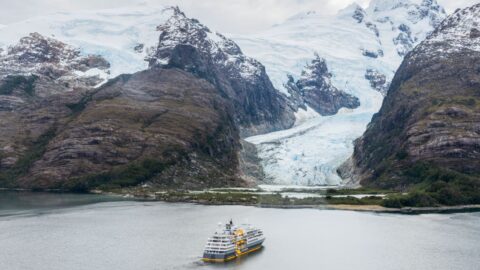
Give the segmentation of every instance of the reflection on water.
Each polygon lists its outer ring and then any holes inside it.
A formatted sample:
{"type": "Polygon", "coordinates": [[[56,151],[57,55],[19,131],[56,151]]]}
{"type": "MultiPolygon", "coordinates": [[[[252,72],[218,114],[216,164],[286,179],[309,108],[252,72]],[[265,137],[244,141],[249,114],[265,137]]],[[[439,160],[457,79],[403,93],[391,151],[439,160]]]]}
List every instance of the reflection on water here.
{"type": "Polygon", "coordinates": [[[122,200],[118,197],[101,195],[89,194],[59,193],[38,192],[18,191],[0,191],[0,216],[16,215],[30,213],[42,213],[49,210],[71,207],[95,203],[122,200]]]}
{"type": "Polygon", "coordinates": [[[199,269],[213,269],[211,270],[220,269],[249,269],[247,268],[243,268],[243,264],[244,264],[249,261],[255,260],[256,257],[261,256],[262,256],[262,253],[267,252],[268,247],[264,246],[259,250],[253,253],[248,254],[231,261],[224,263],[207,263],[203,262],[200,260],[198,260],[192,263],[192,268],[195,269],[195,265],[199,269]]]}
{"type": "MultiPolygon", "coordinates": [[[[480,213],[469,213],[442,215],[437,214],[412,216],[402,215],[362,213],[342,211],[304,209],[271,209],[237,206],[205,206],[189,204],[172,204],[157,202],[136,202],[128,201],[106,202],[91,204],[106,199],[93,197],[72,197],[54,198],[35,193],[35,198],[17,198],[17,210],[10,209],[1,211],[26,211],[25,205],[44,205],[53,211],[45,211],[40,215],[13,215],[0,217],[0,269],[17,270],[65,270],[103,269],[180,270],[186,269],[217,270],[223,269],[248,270],[371,269],[446,269],[478,270],[480,263],[480,213]],[[263,229],[266,237],[264,249],[226,264],[208,264],[201,262],[202,251],[207,239],[216,228],[216,223],[231,219],[238,223],[248,222],[263,229]],[[67,209],[57,203],[66,202],[67,209]],[[44,202],[37,204],[38,198],[43,198],[44,202]]],[[[2,203],[10,201],[1,195],[2,203]]]]}

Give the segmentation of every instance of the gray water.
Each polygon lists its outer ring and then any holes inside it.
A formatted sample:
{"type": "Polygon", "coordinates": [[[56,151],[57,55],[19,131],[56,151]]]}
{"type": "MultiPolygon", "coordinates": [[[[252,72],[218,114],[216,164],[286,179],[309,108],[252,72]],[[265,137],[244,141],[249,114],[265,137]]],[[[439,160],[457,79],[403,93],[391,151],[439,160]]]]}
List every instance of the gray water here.
{"type": "Polygon", "coordinates": [[[0,193],[0,270],[26,270],[127,269],[154,270],[188,269],[289,270],[330,269],[480,269],[480,213],[411,215],[378,214],[343,211],[305,209],[271,209],[237,206],[204,206],[189,204],[171,204],[159,202],[134,202],[130,201],[102,202],[110,198],[80,195],[49,195],[15,194],[0,193]],[[200,262],[201,256],[206,239],[216,228],[216,223],[230,219],[239,222],[250,222],[262,228],[267,238],[264,250],[227,264],[213,265],[200,262]],[[34,202],[42,198],[40,205],[34,202]]]}

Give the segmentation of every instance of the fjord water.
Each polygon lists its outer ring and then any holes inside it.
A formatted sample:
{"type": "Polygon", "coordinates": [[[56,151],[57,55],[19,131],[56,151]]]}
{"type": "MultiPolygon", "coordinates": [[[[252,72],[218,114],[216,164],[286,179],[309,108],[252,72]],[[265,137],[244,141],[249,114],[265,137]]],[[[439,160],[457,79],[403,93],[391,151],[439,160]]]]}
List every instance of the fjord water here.
{"type": "Polygon", "coordinates": [[[158,202],[115,201],[101,202],[110,199],[102,196],[64,195],[53,194],[43,195],[41,208],[24,202],[39,200],[38,194],[16,194],[0,193],[0,269],[23,270],[132,269],[152,270],[197,269],[263,269],[416,269],[477,269],[480,265],[480,213],[410,215],[380,214],[310,209],[272,209],[238,206],[204,206],[189,204],[173,204],[158,202]],[[230,263],[217,265],[203,264],[200,260],[205,241],[215,228],[217,223],[232,218],[237,222],[250,222],[264,229],[267,239],[263,250],[230,263]]]}

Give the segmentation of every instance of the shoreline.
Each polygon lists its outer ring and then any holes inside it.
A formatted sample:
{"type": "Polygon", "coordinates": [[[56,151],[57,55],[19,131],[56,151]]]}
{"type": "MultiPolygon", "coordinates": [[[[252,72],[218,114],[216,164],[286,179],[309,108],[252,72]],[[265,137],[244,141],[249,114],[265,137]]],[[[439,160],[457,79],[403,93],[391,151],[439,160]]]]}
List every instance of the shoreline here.
{"type": "MultiPolygon", "coordinates": [[[[169,203],[185,203],[210,206],[246,206],[262,208],[291,209],[308,209],[331,210],[348,211],[393,214],[407,214],[411,215],[422,214],[432,214],[436,213],[443,214],[457,213],[474,212],[480,212],[480,205],[436,206],[438,207],[413,207],[393,208],[389,208],[378,205],[365,205],[343,204],[326,204],[304,205],[298,205],[266,204],[256,203],[258,204],[237,202],[236,203],[222,202],[215,202],[215,203],[199,200],[182,200],[172,201],[162,200],[152,196],[137,195],[130,193],[126,196],[128,196],[135,200],[144,201],[155,201],[169,203]]],[[[92,193],[95,194],[102,194],[125,197],[126,194],[111,192],[107,192],[105,193],[92,193]]]]}
{"type": "Polygon", "coordinates": [[[119,197],[136,201],[155,201],[169,203],[185,203],[210,206],[248,206],[262,208],[291,209],[310,209],[333,210],[377,213],[396,214],[432,214],[436,213],[443,214],[474,212],[480,212],[480,204],[476,205],[439,206],[433,207],[415,207],[389,208],[378,205],[370,204],[361,205],[349,204],[278,204],[238,202],[233,202],[217,201],[213,202],[205,200],[200,200],[181,198],[177,198],[174,200],[160,199],[157,192],[146,192],[142,193],[134,192],[119,192],[99,190],[95,190],[85,193],[77,193],[54,189],[46,190],[0,188],[0,192],[35,192],[58,193],[67,193],[91,195],[102,195],[119,197]]]}

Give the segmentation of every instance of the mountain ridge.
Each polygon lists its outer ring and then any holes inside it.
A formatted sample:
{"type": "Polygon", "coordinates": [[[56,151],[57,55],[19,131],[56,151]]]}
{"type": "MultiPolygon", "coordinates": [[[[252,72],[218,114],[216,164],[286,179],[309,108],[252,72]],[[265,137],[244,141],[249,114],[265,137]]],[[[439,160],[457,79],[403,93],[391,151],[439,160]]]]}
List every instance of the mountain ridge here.
{"type": "Polygon", "coordinates": [[[480,144],[479,127],[480,115],[478,107],[480,80],[478,69],[480,61],[480,37],[475,34],[480,22],[480,4],[457,11],[442,22],[432,34],[408,54],[396,74],[389,92],[378,114],[374,116],[364,135],[356,141],[354,155],[341,171],[347,177],[364,185],[403,190],[410,190],[416,187],[427,194],[422,195],[425,202],[434,202],[442,204],[455,204],[478,203],[479,186],[478,178],[480,165],[478,161],[478,148],[480,144]]]}
{"type": "Polygon", "coordinates": [[[251,135],[293,126],[294,115],[285,98],[274,89],[260,63],[244,55],[235,43],[218,34],[214,34],[195,19],[188,19],[177,7],[151,9],[140,8],[81,12],[76,15],[65,13],[46,18],[34,19],[8,26],[0,31],[0,41],[5,49],[0,56],[0,110],[2,125],[9,127],[1,130],[0,153],[0,181],[3,186],[46,189],[55,188],[81,191],[99,187],[121,187],[146,183],[166,187],[181,187],[195,189],[216,186],[250,186],[252,174],[261,177],[261,172],[241,172],[242,168],[256,168],[254,153],[239,137],[243,133],[251,135]],[[197,35],[183,35],[185,29],[193,29],[197,35]],[[162,62],[166,51],[169,61],[162,62]],[[190,63],[200,64],[192,70],[190,63]],[[19,42],[10,39],[19,36],[19,42]],[[242,152],[242,145],[249,149],[242,152]],[[204,75],[199,72],[203,66],[204,75]]]}

